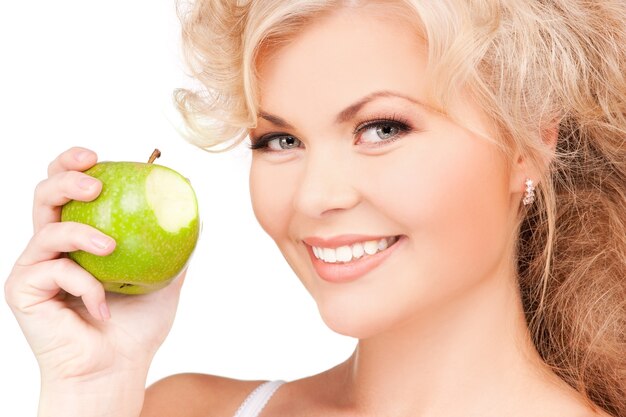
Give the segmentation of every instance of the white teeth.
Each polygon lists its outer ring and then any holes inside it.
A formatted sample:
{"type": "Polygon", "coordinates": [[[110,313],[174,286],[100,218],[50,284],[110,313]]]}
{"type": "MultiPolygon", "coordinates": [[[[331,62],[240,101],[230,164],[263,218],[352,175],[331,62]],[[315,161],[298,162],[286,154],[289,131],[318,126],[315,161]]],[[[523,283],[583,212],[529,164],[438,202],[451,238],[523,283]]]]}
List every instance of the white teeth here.
{"type": "Polygon", "coordinates": [[[347,246],[343,246],[336,249],[336,258],[338,262],[349,262],[352,258],[352,252],[351,247],[347,246]]]}
{"type": "Polygon", "coordinates": [[[337,262],[336,261],[336,251],[335,249],[327,248],[323,248],[322,256],[321,258],[325,261],[331,263],[337,262]]]}
{"type": "Polygon", "coordinates": [[[365,242],[364,247],[365,253],[369,254],[367,255],[372,255],[376,253],[378,250],[378,242],[376,241],[367,241],[369,242],[365,242]]]}
{"type": "Polygon", "coordinates": [[[386,249],[398,240],[397,236],[388,238],[383,238],[377,241],[369,241],[356,243],[351,246],[344,246],[334,249],[330,248],[312,247],[315,257],[327,263],[349,262],[353,259],[358,259],[365,255],[363,254],[371,255],[386,249]]]}
{"type": "Polygon", "coordinates": [[[357,259],[361,258],[364,254],[364,249],[362,244],[360,243],[354,243],[352,247],[352,256],[356,259],[357,259]]]}

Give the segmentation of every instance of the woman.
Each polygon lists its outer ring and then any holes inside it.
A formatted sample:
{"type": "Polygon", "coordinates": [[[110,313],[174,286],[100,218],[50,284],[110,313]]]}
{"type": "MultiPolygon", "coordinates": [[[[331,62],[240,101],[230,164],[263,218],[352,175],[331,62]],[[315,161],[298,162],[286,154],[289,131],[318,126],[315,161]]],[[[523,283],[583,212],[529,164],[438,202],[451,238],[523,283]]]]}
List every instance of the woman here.
{"type": "Polygon", "coordinates": [[[626,88],[623,45],[626,40],[626,7],[623,2],[533,1],[375,1],[271,0],[243,2],[200,0],[182,15],[189,63],[204,90],[177,92],[177,101],[198,146],[211,149],[230,140],[234,145],[249,137],[253,155],[249,185],[255,215],[317,304],[323,321],[334,331],[360,339],[353,356],[330,370],[294,381],[241,381],[207,375],[188,374],[171,376],[143,390],[150,361],[170,328],[183,278],[157,293],[131,298],[107,294],[93,277],[58,254],[79,249],[106,256],[115,242],[88,226],[58,223],[59,206],[70,199],[91,200],[98,195],[101,185],[80,172],[97,162],[95,153],[77,147],[57,157],[35,195],[35,234],[6,282],[6,297],[37,357],[43,374],[39,415],[124,416],[199,415],[452,416],[626,416],[626,150],[626,88]],[[60,288],[76,297],[57,298],[60,288]]]}

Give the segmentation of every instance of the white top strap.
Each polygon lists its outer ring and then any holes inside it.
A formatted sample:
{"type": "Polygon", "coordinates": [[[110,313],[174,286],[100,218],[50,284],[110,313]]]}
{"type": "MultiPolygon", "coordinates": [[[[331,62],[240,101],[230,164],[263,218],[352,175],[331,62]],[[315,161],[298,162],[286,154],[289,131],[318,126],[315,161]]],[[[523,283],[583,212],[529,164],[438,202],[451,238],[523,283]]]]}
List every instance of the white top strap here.
{"type": "Polygon", "coordinates": [[[244,401],[239,408],[234,417],[257,417],[261,412],[273,394],[285,381],[279,380],[265,382],[257,387],[244,401]]]}

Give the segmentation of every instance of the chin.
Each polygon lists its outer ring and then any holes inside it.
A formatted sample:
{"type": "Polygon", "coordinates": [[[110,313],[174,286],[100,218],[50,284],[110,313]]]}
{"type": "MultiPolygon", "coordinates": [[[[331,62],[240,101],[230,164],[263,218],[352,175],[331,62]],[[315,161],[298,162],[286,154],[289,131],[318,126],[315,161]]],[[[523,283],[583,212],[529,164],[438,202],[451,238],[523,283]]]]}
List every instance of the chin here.
{"type": "Polygon", "coordinates": [[[334,332],[342,335],[359,339],[367,339],[383,332],[393,326],[394,320],[381,314],[377,314],[372,309],[360,307],[358,308],[350,308],[354,306],[342,304],[330,306],[318,303],[318,307],[320,315],[325,324],[334,332]]]}

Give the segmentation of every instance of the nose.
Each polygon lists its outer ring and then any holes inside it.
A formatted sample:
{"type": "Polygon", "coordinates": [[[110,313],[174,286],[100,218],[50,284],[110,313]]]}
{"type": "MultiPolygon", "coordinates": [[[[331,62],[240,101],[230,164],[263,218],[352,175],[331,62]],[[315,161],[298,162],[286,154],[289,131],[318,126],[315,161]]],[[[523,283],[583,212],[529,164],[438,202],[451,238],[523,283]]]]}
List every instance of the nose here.
{"type": "Polygon", "coordinates": [[[294,208],[309,217],[319,218],[331,212],[349,209],[357,205],[360,198],[357,189],[357,174],[351,167],[349,159],[332,153],[325,152],[309,152],[303,165],[294,199],[294,208]]]}

